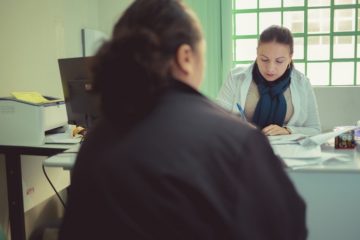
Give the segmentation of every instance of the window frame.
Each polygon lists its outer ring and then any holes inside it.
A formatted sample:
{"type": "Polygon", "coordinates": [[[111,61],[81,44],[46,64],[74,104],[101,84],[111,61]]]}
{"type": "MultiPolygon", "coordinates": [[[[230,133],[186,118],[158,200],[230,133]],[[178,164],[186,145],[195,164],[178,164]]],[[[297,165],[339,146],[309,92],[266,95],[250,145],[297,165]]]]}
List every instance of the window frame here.
{"type": "Polygon", "coordinates": [[[266,12],[280,12],[281,18],[281,25],[284,25],[284,13],[291,11],[304,11],[304,31],[300,33],[293,33],[294,38],[300,37],[304,39],[303,55],[303,59],[294,59],[295,65],[298,63],[304,64],[304,74],[307,75],[308,71],[308,63],[327,63],[329,67],[329,78],[326,85],[317,85],[320,86],[359,86],[360,82],[357,78],[360,62],[358,45],[360,45],[360,30],[359,28],[360,0],[356,0],[356,2],[352,4],[347,4],[335,5],[335,0],[331,0],[329,6],[308,6],[308,0],[304,0],[304,6],[284,6],[284,0],[281,0],[281,7],[264,8],[260,8],[260,0],[255,0],[257,8],[247,9],[236,9],[236,0],[232,0],[232,50],[232,61],[233,65],[246,64],[251,64],[254,60],[236,60],[236,41],[239,39],[258,39],[260,32],[260,14],[266,12]],[[313,9],[330,9],[330,29],[328,33],[308,33],[308,12],[313,9]],[[308,37],[312,36],[329,36],[329,58],[324,60],[308,60],[308,37]],[[236,35],[236,14],[256,13],[257,19],[257,24],[256,34],[246,35],[236,35]],[[355,13],[355,24],[354,31],[335,31],[334,27],[335,19],[335,11],[339,9],[354,9],[355,13]],[[354,71],[352,84],[333,84],[333,64],[340,62],[352,63],[354,71]],[[354,54],[352,58],[334,58],[334,38],[344,36],[350,36],[354,37],[354,54]]]}

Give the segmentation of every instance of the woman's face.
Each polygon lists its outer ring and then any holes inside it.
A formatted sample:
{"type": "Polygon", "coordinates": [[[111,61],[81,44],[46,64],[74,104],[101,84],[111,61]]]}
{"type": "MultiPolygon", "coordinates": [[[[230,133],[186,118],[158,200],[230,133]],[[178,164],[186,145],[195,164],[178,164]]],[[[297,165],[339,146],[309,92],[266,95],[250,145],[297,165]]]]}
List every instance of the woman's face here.
{"type": "Polygon", "coordinates": [[[268,81],[274,81],[284,74],[284,73],[288,67],[292,60],[292,54],[290,54],[290,49],[289,45],[278,43],[274,41],[267,43],[260,43],[257,49],[257,57],[256,61],[260,72],[263,77],[268,81]]]}

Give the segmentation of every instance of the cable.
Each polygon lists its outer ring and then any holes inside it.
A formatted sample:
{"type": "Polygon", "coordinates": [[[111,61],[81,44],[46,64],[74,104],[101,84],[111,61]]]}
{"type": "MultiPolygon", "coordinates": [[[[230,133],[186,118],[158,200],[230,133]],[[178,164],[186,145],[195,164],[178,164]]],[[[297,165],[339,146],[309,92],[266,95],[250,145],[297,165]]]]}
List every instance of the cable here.
{"type": "Polygon", "coordinates": [[[64,208],[65,209],[66,209],[66,205],[65,203],[56,189],[49,178],[46,172],[45,167],[46,166],[42,165],[43,172],[45,176],[52,188],[59,199],[64,208]]]}
{"type": "Polygon", "coordinates": [[[7,232],[4,233],[6,238],[4,239],[8,239],[8,238],[10,234],[9,235],[10,231],[10,217],[8,212],[8,218],[6,230],[5,229],[3,230],[7,232]]]}

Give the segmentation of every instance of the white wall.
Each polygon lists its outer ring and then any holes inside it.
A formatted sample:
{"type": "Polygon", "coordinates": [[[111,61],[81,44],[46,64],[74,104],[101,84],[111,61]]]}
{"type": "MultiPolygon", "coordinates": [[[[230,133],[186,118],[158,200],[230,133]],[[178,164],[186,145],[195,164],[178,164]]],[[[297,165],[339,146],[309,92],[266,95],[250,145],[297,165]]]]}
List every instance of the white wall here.
{"type": "Polygon", "coordinates": [[[360,118],[360,86],[354,87],[356,86],[344,86],[342,87],[315,87],[314,89],[317,100],[322,128],[323,131],[328,131],[332,130],[335,126],[339,126],[354,125],[360,118]]]}
{"type": "MultiPolygon", "coordinates": [[[[37,91],[45,95],[63,97],[60,76],[57,59],[82,56],[81,33],[81,28],[88,28],[102,31],[110,37],[113,25],[118,19],[124,10],[133,0],[25,0],[0,0],[0,31],[1,35],[0,44],[0,97],[9,96],[12,91],[37,91]]],[[[48,204],[53,205],[54,197],[45,201],[44,188],[49,193],[49,187],[43,177],[35,178],[43,175],[39,163],[41,158],[34,160],[36,164],[32,167],[27,166],[24,175],[24,191],[34,185],[34,191],[31,196],[25,196],[26,222],[28,236],[35,227],[42,222],[46,222],[46,217],[38,217],[41,215],[48,216],[40,213],[48,204]],[[39,167],[37,172],[35,165],[39,167]],[[34,208],[39,202],[43,202],[34,208]],[[43,193],[38,195],[39,191],[43,193]]],[[[8,215],[7,202],[6,179],[4,160],[3,156],[0,156],[0,225],[8,232],[8,215]]],[[[66,184],[62,179],[58,179],[62,184],[66,184]]],[[[30,164],[32,160],[27,159],[26,163],[30,164]]],[[[59,215],[56,210],[53,216],[59,215]]],[[[55,197],[55,202],[59,202],[55,197]]]]}
{"type": "MultiPolygon", "coordinates": [[[[43,94],[61,97],[63,96],[57,60],[58,58],[77,57],[82,55],[81,38],[81,27],[97,29],[99,24],[98,5],[99,0],[0,0],[0,31],[1,35],[0,42],[0,96],[9,96],[11,91],[37,91],[43,94]]],[[[37,208],[31,208],[39,202],[43,202],[50,190],[41,170],[40,164],[41,158],[32,160],[27,159],[24,167],[29,169],[24,172],[24,192],[28,188],[34,187],[30,195],[25,196],[25,209],[32,209],[26,213],[27,234],[31,233],[32,229],[39,221],[37,208]],[[26,165],[38,166],[37,170],[26,165]],[[32,161],[37,164],[31,165],[32,161]]],[[[8,216],[5,166],[3,156],[0,156],[0,225],[8,232],[8,216]]]]}
{"type": "Polygon", "coordinates": [[[78,57],[82,54],[80,29],[84,27],[94,28],[98,28],[98,0],[34,0],[30,1],[26,0],[0,0],[0,30],[1,34],[0,51],[0,96],[8,96],[11,91],[37,91],[44,94],[62,97],[62,91],[60,81],[60,76],[57,63],[57,58],[72,57],[78,57]]]}
{"type": "Polygon", "coordinates": [[[112,33],[112,30],[113,26],[117,21],[126,8],[135,0],[99,0],[98,10],[99,18],[99,30],[103,31],[105,33],[110,37],[112,33]]]}

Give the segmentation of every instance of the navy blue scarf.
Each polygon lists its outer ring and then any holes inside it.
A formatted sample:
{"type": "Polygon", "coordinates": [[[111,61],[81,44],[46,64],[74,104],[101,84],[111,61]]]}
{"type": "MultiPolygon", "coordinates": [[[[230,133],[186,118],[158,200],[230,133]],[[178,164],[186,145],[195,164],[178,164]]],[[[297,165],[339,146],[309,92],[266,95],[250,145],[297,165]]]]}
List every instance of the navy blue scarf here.
{"type": "Polygon", "coordinates": [[[254,80],[257,85],[260,97],[256,107],[252,121],[255,124],[262,129],[263,128],[271,124],[282,126],[284,122],[287,108],[286,100],[283,94],[285,90],[289,87],[291,78],[291,74],[292,68],[288,68],[285,72],[281,77],[274,81],[267,81],[261,74],[256,63],[255,62],[252,74],[254,80]]]}

